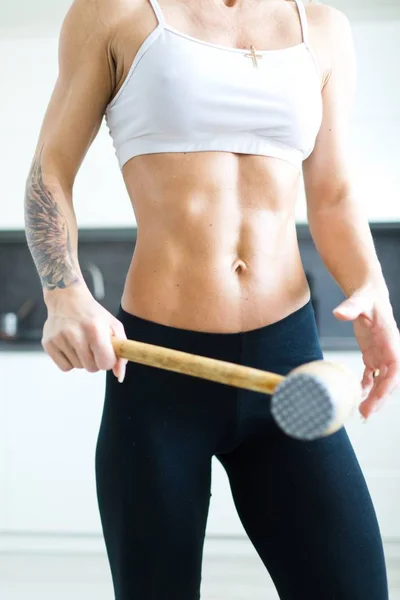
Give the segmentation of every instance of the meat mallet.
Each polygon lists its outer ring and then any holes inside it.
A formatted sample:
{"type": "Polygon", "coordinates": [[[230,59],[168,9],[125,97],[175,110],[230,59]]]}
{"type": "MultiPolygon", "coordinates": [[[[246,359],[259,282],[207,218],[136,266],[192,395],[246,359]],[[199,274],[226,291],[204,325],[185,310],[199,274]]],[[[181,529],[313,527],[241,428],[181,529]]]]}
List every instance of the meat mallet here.
{"type": "Polygon", "coordinates": [[[327,436],[339,430],[361,402],[361,386],[356,376],[342,364],[321,360],[310,362],[293,369],[286,377],[258,369],[136,341],[112,338],[113,346],[117,357],[145,365],[163,369],[265,394],[271,396],[271,412],[277,424],[287,435],[300,440],[312,440],[327,436]]]}

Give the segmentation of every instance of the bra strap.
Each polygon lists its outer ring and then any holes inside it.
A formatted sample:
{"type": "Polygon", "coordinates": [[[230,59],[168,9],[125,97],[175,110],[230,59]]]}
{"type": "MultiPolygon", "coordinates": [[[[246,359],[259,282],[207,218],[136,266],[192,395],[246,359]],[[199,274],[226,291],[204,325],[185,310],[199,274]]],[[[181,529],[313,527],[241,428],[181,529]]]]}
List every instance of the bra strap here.
{"type": "Polygon", "coordinates": [[[302,30],[302,34],[303,42],[307,44],[308,44],[309,38],[309,29],[307,16],[305,7],[302,1],[303,0],[295,0],[297,7],[300,19],[302,30]]]}
{"type": "Polygon", "coordinates": [[[165,22],[163,14],[160,6],[157,0],[149,0],[150,3],[153,9],[158,20],[159,25],[165,25],[165,22]]]}

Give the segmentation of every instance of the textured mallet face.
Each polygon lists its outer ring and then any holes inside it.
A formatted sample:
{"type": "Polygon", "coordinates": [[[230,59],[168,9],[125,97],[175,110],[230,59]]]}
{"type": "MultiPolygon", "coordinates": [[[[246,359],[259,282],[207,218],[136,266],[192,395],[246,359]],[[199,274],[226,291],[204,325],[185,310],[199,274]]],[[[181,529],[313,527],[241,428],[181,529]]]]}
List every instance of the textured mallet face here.
{"type": "Polygon", "coordinates": [[[288,435],[294,438],[304,440],[311,440],[323,437],[325,433],[333,422],[335,414],[335,407],[334,400],[323,380],[312,374],[304,373],[298,373],[290,376],[278,387],[271,400],[271,412],[278,426],[288,435]]]}

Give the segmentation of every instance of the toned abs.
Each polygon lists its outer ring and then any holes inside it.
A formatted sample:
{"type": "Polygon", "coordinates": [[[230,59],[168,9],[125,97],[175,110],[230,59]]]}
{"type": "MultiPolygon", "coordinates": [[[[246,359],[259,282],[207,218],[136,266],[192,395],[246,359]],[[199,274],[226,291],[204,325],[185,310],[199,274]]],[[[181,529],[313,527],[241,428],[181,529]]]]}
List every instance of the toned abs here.
{"type": "Polygon", "coordinates": [[[299,179],[299,171],[281,160],[220,152],[202,152],[149,155],[137,156],[124,166],[124,176],[133,205],[138,225],[138,237],[122,300],[124,309],[146,319],[177,327],[220,332],[249,330],[280,319],[305,304],[309,298],[309,290],[301,262],[297,243],[294,215],[299,179]]]}

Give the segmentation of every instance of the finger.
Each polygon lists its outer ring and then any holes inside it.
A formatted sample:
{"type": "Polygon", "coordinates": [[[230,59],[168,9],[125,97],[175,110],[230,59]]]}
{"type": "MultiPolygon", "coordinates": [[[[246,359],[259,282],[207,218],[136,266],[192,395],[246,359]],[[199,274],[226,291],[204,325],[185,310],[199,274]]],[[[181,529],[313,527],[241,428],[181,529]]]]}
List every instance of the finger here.
{"type": "Polygon", "coordinates": [[[83,368],[82,362],[78,356],[75,349],[73,345],[65,334],[60,334],[55,341],[56,346],[68,359],[71,364],[72,364],[74,368],[81,369],[83,368]]]}
{"type": "Polygon", "coordinates": [[[114,367],[117,359],[112,345],[111,338],[106,327],[100,329],[94,324],[90,324],[85,327],[85,329],[88,339],[90,349],[93,355],[97,368],[101,370],[108,370],[114,367]]]}
{"type": "Polygon", "coordinates": [[[374,385],[370,385],[370,386],[361,388],[361,397],[362,401],[366,400],[369,396],[372,390],[373,386],[374,385]]]}
{"type": "Polygon", "coordinates": [[[384,369],[381,369],[381,373],[377,379],[377,391],[378,401],[384,398],[389,396],[396,387],[397,379],[397,363],[392,363],[385,366],[384,369]]]}
{"type": "Polygon", "coordinates": [[[338,306],[333,310],[334,316],[340,320],[354,320],[359,317],[365,308],[365,303],[361,297],[353,293],[353,296],[344,301],[338,306]]]}
{"type": "Polygon", "coordinates": [[[393,366],[382,365],[379,369],[379,375],[374,377],[374,384],[367,398],[362,404],[360,412],[367,418],[373,413],[382,409],[386,402],[396,382],[396,377],[397,369],[394,364],[393,366]]]}
{"type": "Polygon", "coordinates": [[[364,376],[362,382],[362,402],[359,409],[362,415],[366,420],[372,414],[377,403],[379,398],[377,394],[378,382],[378,378],[376,375],[376,370],[368,367],[365,369],[364,376]]]}
{"type": "Polygon", "coordinates": [[[91,373],[98,372],[99,368],[97,367],[95,359],[83,330],[79,329],[69,330],[64,337],[71,350],[76,356],[81,366],[77,368],[83,368],[91,373]]]}
{"type": "Polygon", "coordinates": [[[367,419],[377,410],[379,406],[383,399],[376,396],[375,392],[371,392],[367,399],[363,401],[360,405],[359,410],[362,416],[367,419]]]}
{"type": "Polygon", "coordinates": [[[45,342],[47,343],[42,343],[43,347],[46,352],[58,367],[61,371],[66,372],[73,370],[73,366],[66,356],[51,342],[45,342]]]}
{"type": "Polygon", "coordinates": [[[126,369],[128,361],[125,359],[119,358],[113,370],[114,375],[115,375],[120,383],[124,381],[126,373],[126,369]]]}
{"type": "Polygon", "coordinates": [[[359,406],[359,412],[362,417],[366,420],[368,419],[371,413],[371,412],[368,405],[368,400],[364,400],[359,406]]]}
{"type": "MultiPolygon", "coordinates": [[[[126,374],[126,370],[128,359],[118,358],[117,362],[113,369],[113,373],[121,384],[123,382],[126,374]]],[[[112,324],[112,334],[119,339],[127,339],[126,333],[124,327],[120,321],[116,320],[112,324]]]]}
{"type": "Polygon", "coordinates": [[[373,369],[366,367],[364,371],[363,377],[361,383],[363,396],[366,397],[368,396],[374,384],[373,369]]]}
{"type": "Polygon", "coordinates": [[[394,364],[389,366],[389,374],[392,380],[392,386],[390,394],[391,393],[392,393],[400,387],[400,363],[395,362],[394,364]]]}
{"type": "Polygon", "coordinates": [[[81,340],[76,346],[76,352],[85,370],[91,373],[98,372],[100,370],[97,365],[94,355],[88,343],[83,336],[81,340]]]}

